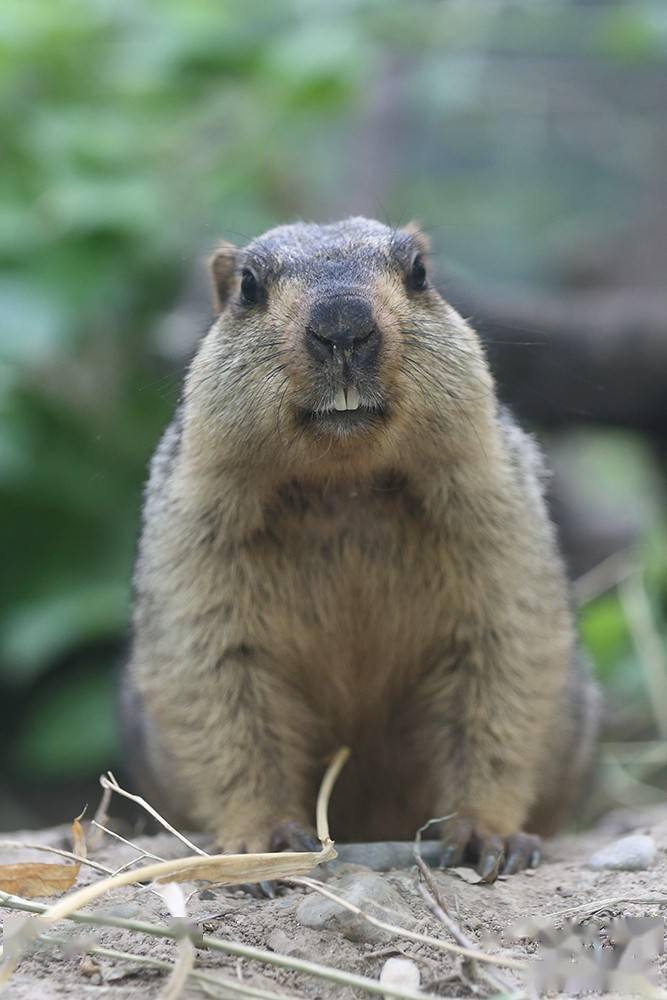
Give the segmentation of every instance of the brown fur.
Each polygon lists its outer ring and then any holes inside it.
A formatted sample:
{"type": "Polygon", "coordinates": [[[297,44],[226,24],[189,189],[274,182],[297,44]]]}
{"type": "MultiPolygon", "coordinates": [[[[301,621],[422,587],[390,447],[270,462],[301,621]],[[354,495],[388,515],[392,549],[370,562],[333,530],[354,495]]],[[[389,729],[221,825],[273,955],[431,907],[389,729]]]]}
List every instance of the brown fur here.
{"type": "Polygon", "coordinates": [[[586,767],[595,728],[595,690],[576,664],[574,632],[563,569],[543,499],[541,458],[533,441],[499,408],[481,346],[470,326],[432,289],[412,295],[406,289],[400,253],[425,250],[419,235],[353,219],[331,235],[327,226],[319,230],[342,258],[366,262],[355,283],[369,297],[382,339],[378,381],[364,383],[368,397],[381,391],[389,406],[387,420],[348,434],[303,428],[297,409],[312,398],[315,368],[303,345],[309,310],[321,290],[316,227],[282,227],[241,253],[226,245],[214,259],[213,270],[222,312],[202,343],[186,379],[183,403],[153,460],[135,580],[134,644],[126,682],[127,717],[140,733],[145,768],[170,814],[213,832],[226,848],[266,849],[279,821],[312,824],[316,788],[328,756],[344,743],[353,750],[330,804],[332,835],[340,839],[408,839],[427,818],[455,811],[471,819],[479,834],[506,837],[525,827],[549,833],[563,816],[564,788],[573,791],[586,767]],[[271,262],[268,298],[260,310],[242,310],[238,303],[239,269],[247,259],[271,262]]]}

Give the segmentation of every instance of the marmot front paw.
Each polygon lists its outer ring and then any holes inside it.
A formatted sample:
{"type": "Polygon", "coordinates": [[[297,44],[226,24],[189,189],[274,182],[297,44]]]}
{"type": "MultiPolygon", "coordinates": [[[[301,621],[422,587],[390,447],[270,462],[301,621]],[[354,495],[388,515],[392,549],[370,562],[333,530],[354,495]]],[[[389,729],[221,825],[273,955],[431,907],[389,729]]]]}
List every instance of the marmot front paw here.
{"type": "Polygon", "coordinates": [[[321,850],[321,845],[313,827],[305,826],[293,820],[288,820],[280,823],[274,827],[270,839],[270,850],[277,852],[284,851],[307,852],[317,852],[321,850]]]}
{"type": "Polygon", "coordinates": [[[516,873],[527,868],[536,868],[541,859],[541,841],[538,836],[520,832],[504,837],[488,833],[482,833],[473,820],[463,817],[455,817],[443,823],[441,866],[446,867],[456,866],[464,862],[475,864],[483,882],[494,882],[499,874],[507,875],[516,873]]]}
{"type": "Polygon", "coordinates": [[[317,852],[322,848],[312,826],[293,820],[282,820],[266,824],[265,829],[258,829],[245,835],[224,830],[216,837],[216,848],[220,853],[231,854],[272,853],[285,851],[306,852],[317,852]]]}

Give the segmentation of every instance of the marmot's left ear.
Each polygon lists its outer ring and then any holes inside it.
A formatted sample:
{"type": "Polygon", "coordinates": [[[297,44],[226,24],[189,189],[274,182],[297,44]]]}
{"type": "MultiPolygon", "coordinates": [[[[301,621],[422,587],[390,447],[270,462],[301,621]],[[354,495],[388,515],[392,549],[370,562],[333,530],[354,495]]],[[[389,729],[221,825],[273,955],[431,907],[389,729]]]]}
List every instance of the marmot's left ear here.
{"type": "Polygon", "coordinates": [[[219,313],[224,306],[231,290],[237,261],[237,249],[232,243],[221,242],[209,259],[209,267],[213,284],[213,297],[215,310],[219,313]]]}
{"type": "Polygon", "coordinates": [[[427,234],[423,232],[419,224],[415,221],[411,221],[406,226],[402,227],[402,231],[409,235],[417,245],[421,253],[428,254],[431,248],[431,241],[427,234]]]}

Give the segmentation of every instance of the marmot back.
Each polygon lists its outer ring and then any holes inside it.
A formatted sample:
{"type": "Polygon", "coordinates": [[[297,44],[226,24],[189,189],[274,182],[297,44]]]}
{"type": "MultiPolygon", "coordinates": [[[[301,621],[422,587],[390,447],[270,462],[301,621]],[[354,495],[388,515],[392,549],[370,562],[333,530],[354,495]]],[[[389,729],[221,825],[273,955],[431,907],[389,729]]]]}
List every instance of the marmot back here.
{"type": "Polygon", "coordinates": [[[337,839],[407,839],[432,816],[457,813],[442,829],[444,865],[473,859],[487,880],[538,862],[538,833],[550,833],[560,822],[587,766],[596,730],[597,693],[578,660],[563,568],[543,498],[543,464],[536,445],[498,404],[482,348],[471,327],[440,297],[428,277],[426,237],[413,227],[397,230],[357,217],[328,226],[298,224],[276,228],[240,250],[225,243],[211,260],[219,316],[201,345],[186,377],[182,402],[151,463],[135,577],[134,638],[124,686],[125,719],[144,786],[160,807],[182,822],[209,830],[227,850],[308,845],[316,791],[328,755],[345,743],[353,752],[331,800],[331,834],[337,839]]]}

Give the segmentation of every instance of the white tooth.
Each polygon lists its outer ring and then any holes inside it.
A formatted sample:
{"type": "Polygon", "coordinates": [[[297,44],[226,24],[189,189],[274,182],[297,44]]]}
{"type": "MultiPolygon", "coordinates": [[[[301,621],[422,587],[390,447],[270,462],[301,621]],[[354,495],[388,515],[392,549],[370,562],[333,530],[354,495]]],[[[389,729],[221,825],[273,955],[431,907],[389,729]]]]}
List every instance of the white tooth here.
{"type": "Polygon", "coordinates": [[[344,411],[347,409],[347,405],[345,391],[343,388],[337,389],[334,399],[334,406],[337,411],[344,411]]]}
{"type": "Polygon", "coordinates": [[[355,387],[350,387],[347,391],[347,410],[357,410],[360,404],[360,395],[358,389],[355,387]]]}

